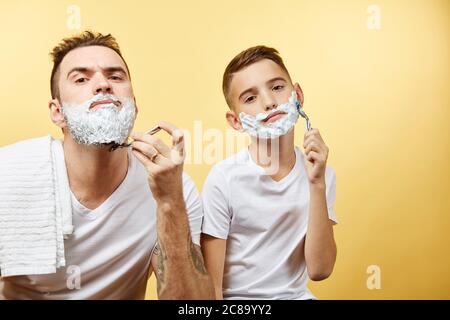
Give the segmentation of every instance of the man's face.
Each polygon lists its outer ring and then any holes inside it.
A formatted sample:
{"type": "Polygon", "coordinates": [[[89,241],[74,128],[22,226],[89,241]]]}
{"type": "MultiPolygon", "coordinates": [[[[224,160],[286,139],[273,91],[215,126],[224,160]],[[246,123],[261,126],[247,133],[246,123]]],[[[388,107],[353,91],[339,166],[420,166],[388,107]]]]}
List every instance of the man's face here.
{"type": "Polygon", "coordinates": [[[59,99],[52,99],[49,103],[51,120],[67,134],[67,127],[72,135],[65,135],[81,144],[92,145],[101,145],[113,143],[123,143],[127,138],[133,126],[137,111],[130,78],[125,64],[121,57],[112,49],[101,46],[89,46],[75,49],[69,52],[62,61],[56,76],[59,90],[59,99]]]}
{"type": "Polygon", "coordinates": [[[125,64],[120,56],[112,49],[102,46],[89,46],[75,49],[69,52],[62,61],[59,67],[59,81],[60,103],[73,104],[78,104],[88,100],[99,93],[108,93],[120,97],[134,98],[131,82],[125,64]]]}
{"type": "MultiPolygon", "coordinates": [[[[293,89],[293,86],[288,74],[279,66],[271,60],[267,59],[263,59],[246,67],[238,72],[234,73],[230,85],[229,100],[234,110],[237,115],[241,112],[254,116],[262,112],[270,111],[279,105],[287,102],[293,89]]],[[[275,121],[284,115],[280,114],[274,116],[267,120],[267,123],[275,121]]]]}

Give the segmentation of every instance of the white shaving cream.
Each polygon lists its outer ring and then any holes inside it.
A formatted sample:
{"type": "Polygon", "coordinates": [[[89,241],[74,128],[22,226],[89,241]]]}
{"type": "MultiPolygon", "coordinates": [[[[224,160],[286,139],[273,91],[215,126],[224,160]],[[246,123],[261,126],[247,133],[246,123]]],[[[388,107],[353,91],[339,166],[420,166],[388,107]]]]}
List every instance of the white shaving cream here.
{"type": "Polygon", "coordinates": [[[241,112],[239,115],[244,131],[254,137],[269,139],[273,139],[285,134],[291,130],[297,122],[299,115],[296,106],[299,103],[297,99],[296,92],[293,90],[288,102],[277,107],[269,112],[260,113],[254,116],[241,112]],[[262,121],[275,112],[284,112],[285,114],[275,121],[264,124],[262,121]]]}
{"type": "Polygon", "coordinates": [[[109,144],[114,142],[120,144],[124,143],[127,139],[133,127],[135,118],[135,106],[134,99],[130,98],[119,98],[110,94],[99,94],[80,104],[62,104],[62,111],[69,130],[75,141],[80,144],[93,145],[109,144]],[[90,107],[93,103],[102,100],[110,100],[121,103],[121,108],[112,103],[110,104],[102,104],[91,110],[90,107]]]}

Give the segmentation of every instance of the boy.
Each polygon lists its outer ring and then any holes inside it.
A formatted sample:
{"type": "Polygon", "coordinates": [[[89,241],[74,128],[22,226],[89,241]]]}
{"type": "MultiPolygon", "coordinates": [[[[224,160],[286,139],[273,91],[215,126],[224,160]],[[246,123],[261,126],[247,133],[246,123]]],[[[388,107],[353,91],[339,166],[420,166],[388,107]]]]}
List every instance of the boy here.
{"type": "Polygon", "coordinates": [[[244,131],[251,135],[251,144],[235,155],[216,164],[212,169],[205,182],[202,195],[204,207],[204,217],[202,229],[202,247],[206,268],[212,276],[217,299],[316,299],[307,288],[308,279],[318,281],[328,278],[332,272],[336,257],[336,246],[333,233],[333,225],[337,222],[333,207],[335,196],[335,173],[326,164],[328,149],[317,129],[311,129],[304,136],[305,155],[294,144],[294,126],[298,118],[296,103],[303,105],[304,98],[299,83],[293,85],[289,74],[277,50],[263,46],[256,46],[243,51],[228,64],[223,77],[223,93],[230,109],[226,114],[227,121],[235,130],[244,131]]]}

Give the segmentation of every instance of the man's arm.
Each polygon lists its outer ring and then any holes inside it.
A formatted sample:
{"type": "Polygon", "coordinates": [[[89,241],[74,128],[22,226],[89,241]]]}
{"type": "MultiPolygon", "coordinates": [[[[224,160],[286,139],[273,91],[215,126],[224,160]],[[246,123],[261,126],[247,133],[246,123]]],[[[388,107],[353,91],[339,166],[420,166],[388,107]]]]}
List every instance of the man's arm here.
{"type": "Polygon", "coordinates": [[[182,178],[184,153],[183,133],[172,125],[162,121],[159,126],[173,136],[173,148],[169,148],[162,140],[147,134],[133,134],[133,153],[147,169],[149,185],[157,205],[158,256],[155,271],[158,283],[158,298],[163,299],[214,299],[214,289],[210,278],[206,271],[200,250],[196,249],[191,238],[186,206],[183,196],[182,178]]]}
{"type": "Polygon", "coordinates": [[[163,205],[158,208],[158,232],[157,261],[155,272],[158,281],[157,284],[158,297],[161,299],[214,299],[214,295],[213,288],[210,277],[206,270],[201,252],[198,246],[193,244],[190,234],[187,215],[183,202],[173,206],[167,206],[163,205]]]}
{"type": "Polygon", "coordinates": [[[201,241],[201,246],[205,260],[205,265],[207,270],[211,276],[214,285],[216,298],[218,300],[223,300],[222,282],[223,284],[223,273],[225,260],[226,248],[226,240],[218,238],[216,238],[206,234],[202,234],[201,241]]]}
{"type": "MultiPolygon", "coordinates": [[[[153,252],[151,259],[151,265],[146,279],[150,279],[151,275],[155,270],[155,275],[157,280],[157,284],[158,296],[162,295],[158,292],[161,290],[161,281],[163,273],[163,269],[162,271],[159,266],[160,260],[159,262],[159,257],[161,254],[158,247],[156,246],[155,250],[153,252]]],[[[197,261],[200,262],[201,258],[201,252],[200,246],[194,244],[194,250],[196,251],[197,257],[200,257],[197,261]]],[[[203,269],[199,269],[199,270],[203,275],[206,271],[203,269]]],[[[200,264],[198,266],[201,268],[200,264]]]]}
{"type": "Polygon", "coordinates": [[[312,129],[305,134],[304,146],[306,158],[305,161],[305,168],[308,174],[310,194],[310,206],[309,219],[305,242],[305,257],[309,278],[314,281],[324,280],[330,276],[333,270],[336,259],[337,251],[336,245],[334,240],[333,225],[333,221],[329,219],[327,202],[326,197],[326,186],[325,179],[326,163],[329,151],[317,129],[312,129]]]}

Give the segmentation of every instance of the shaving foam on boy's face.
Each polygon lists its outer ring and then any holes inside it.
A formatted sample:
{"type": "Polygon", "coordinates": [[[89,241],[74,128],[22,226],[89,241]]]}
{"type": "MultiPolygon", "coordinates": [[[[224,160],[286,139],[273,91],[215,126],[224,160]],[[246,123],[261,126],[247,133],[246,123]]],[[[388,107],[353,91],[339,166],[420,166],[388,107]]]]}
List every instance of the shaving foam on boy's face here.
{"type": "Polygon", "coordinates": [[[119,98],[111,94],[99,94],[84,102],[79,104],[62,103],[62,112],[70,133],[76,142],[80,144],[91,145],[99,145],[113,143],[121,144],[125,142],[132,130],[135,118],[135,106],[134,99],[127,97],[119,98]]]}
{"type": "Polygon", "coordinates": [[[243,130],[252,136],[265,139],[273,139],[288,133],[294,126],[298,120],[299,116],[296,106],[298,102],[296,92],[292,91],[291,95],[287,103],[282,104],[270,111],[257,114],[256,116],[252,116],[243,112],[240,112],[239,117],[243,126],[243,130]],[[271,122],[266,122],[267,119],[275,113],[284,113],[279,118],[271,122]]]}

